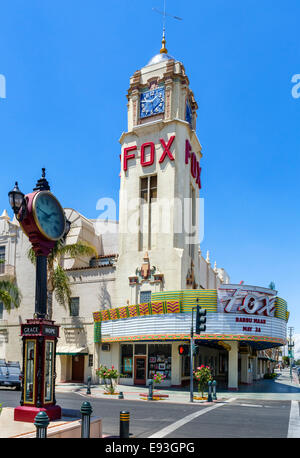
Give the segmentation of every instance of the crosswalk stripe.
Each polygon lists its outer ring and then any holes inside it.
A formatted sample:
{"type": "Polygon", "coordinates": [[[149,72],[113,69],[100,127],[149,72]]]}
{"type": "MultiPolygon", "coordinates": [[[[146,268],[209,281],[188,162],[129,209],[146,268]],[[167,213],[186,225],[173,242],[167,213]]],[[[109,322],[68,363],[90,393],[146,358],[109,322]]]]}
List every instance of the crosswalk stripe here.
{"type": "Polygon", "coordinates": [[[299,406],[298,401],[291,401],[291,405],[289,421],[288,434],[287,438],[300,438],[300,425],[299,406]]]}
{"type": "MultiPolygon", "coordinates": [[[[203,409],[187,416],[175,422],[152,435],[148,437],[151,438],[161,438],[165,437],[170,434],[177,429],[181,427],[187,423],[202,415],[211,411],[219,407],[226,405],[226,402],[222,403],[214,404],[214,405],[203,409]]],[[[237,398],[231,398],[227,403],[233,401],[237,398]]]]}

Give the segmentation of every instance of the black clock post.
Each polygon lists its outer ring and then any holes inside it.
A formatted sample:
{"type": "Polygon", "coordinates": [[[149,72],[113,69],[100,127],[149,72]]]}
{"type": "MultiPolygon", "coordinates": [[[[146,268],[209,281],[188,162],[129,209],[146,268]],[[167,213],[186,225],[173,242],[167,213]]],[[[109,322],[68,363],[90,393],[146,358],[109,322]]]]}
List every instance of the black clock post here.
{"type": "Polygon", "coordinates": [[[9,194],[10,204],[23,230],[29,239],[36,256],[36,279],[35,302],[35,312],[32,319],[27,319],[25,324],[21,324],[21,333],[23,344],[22,390],[20,406],[14,409],[14,421],[33,422],[37,414],[41,411],[46,412],[50,420],[61,418],[61,407],[56,405],[55,392],[56,366],[56,346],[59,335],[59,326],[55,325],[54,321],[48,319],[47,314],[47,258],[57,241],[65,236],[69,229],[63,210],[56,198],[50,192],[50,187],[45,177],[45,168],[32,193],[25,195],[19,191],[17,182],[15,187],[9,194]],[[58,210],[51,213],[42,210],[38,205],[39,200],[43,202],[54,202],[58,210]],[[61,218],[61,225],[56,221],[61,218]]]}

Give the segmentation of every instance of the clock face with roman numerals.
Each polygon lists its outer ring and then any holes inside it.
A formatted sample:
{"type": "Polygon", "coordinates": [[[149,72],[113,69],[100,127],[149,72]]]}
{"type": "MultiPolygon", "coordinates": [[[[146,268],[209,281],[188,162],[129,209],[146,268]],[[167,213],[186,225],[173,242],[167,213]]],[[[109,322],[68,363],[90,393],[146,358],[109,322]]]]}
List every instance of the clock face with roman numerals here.
{"type": "Polygon", "coordinates": [[[64,235],[66,222],[64,212],[60,204],[56,198],[48,191],[39,191],[35,196],[33,202],[33,215],[36,223],[39,229],[43,236],[50,240],[59,240],[64,235]]]}
{"type": "Polygon", "coordinates": [[[161,113],[163,113],[165,108],[165,92],[164,87],[158,87],[158,88],[141,93],[140,98],[140,117],[141,119],[161,113]]]}

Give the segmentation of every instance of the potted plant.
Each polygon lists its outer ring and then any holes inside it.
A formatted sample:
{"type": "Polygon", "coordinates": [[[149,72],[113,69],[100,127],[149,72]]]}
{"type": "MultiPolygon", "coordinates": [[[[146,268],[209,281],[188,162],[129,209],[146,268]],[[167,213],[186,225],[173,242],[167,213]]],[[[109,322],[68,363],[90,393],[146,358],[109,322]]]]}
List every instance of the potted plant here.
{"type": "Polygon", "coordinates": [[[208,366],[200,365],[194,372],[193,370],[194,376],[198,384],[198,390],[199,396],[201,392],[201,396],[200,399],[205,399],[204,396],[204,392],[208,384],[208,382],[213,380],[212,373],[210,367],[208,366]]]}
{"type": "Polygon", "coordinates": [[[165,375],[161,373],[156,373],[156,371],[153,375],[153,388],[155,388],[155,385],[160,385],[161,383],[166,377],[165,375]]]}
{"type": "Polygon", "coordinates": [[[118,394],[115,389],[116,387],[116,380],[122,375],[114,368],[113,364],[111,368],[106,367],[108,366],[101,365],[100,366],[96,371],[97,376],[98,375],[100,379],[104,381],[104,386],[105,394],[118,394]]]}
{"type": "MultiPolygon", "coordinates": [[[[157,373],[155,372],[152,377],[153,381],[153,391],[155,387],[155,386],[159,386],[161,383],[166,377],[165,375],[159,372],[157,373]]],[[[154,399],[156,399],[158,400],[165,397],[168,397],[168,395],[161,395],[161,394],[157,392],[155,393],[154,394],[154,399]]]]}

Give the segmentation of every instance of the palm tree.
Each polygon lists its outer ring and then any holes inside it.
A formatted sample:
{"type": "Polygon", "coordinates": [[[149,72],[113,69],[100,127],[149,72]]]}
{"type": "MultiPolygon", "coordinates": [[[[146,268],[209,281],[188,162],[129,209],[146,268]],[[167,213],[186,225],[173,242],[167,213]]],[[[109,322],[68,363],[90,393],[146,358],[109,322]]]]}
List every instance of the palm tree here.
{"type": "MultiPolygon", "coordinates": [[[[20,304],[21,298],[20,292],[18,288],[14,282],[10,281],[0,281],[0,302],[2,302],[5,309],[6,309],[9,313],[13,305],[16,308],[18,308],[20,304]]],[[[4,264],[4,260],[0,260],[0,264],[4,264]]]]}
{"type": "MultiPolygon", "coordinates": [[[[73,244],[66,244],[63,239],[58,241],[51,252],[48,257],[47,270],[47,289],[48,293],[47,304],[48,316],[50,320],[53,312],[52,308],[53,292],[56,299],[59,304],[70,309],[71,295],[71,287],[69,278],[61,264],[62,260],[64,256],[75,258],[82,256],[98,256],[96,249],[92,246],[84,242],[77,242],[73,244]]],[[[28,256],[32,263],[36,263],[36,256],[32,248],[28,251],[28,256]]]]}

